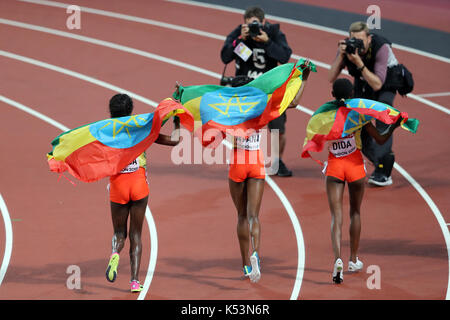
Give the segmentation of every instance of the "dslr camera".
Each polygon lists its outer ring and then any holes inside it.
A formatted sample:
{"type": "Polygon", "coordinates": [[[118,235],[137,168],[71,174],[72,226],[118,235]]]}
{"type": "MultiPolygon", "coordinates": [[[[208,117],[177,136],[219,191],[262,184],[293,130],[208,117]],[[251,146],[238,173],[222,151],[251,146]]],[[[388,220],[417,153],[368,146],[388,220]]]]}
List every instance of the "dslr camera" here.
{"type": "Polygon", "coordinates": [[[261,34],[261,32],[262,24],[255,20],[253,22],[248,25],[249,29],[249,34],[251,38],[253,38],[261,34]]]}
{"type": "Polygon", "coordinates": [[[359,39],[357,39],[353,37],[353,38],[348,39],[348,37],[345,41],[346,47],[345,51],[349,54],[354,54],[358,49],[358,54],[361,55],[364,49],[364,45],[363,40],[359,39]]]}
{"type": "Polygon", "coordinates": [[[239,75],[234,77],[230,76],[231,77],[226,76],[222,76],[221,80],[220,81],[220,85],[223,86],[234,87],[238,87],[246,84],[252,81],[253,79],[243,75],[239,75]]]}

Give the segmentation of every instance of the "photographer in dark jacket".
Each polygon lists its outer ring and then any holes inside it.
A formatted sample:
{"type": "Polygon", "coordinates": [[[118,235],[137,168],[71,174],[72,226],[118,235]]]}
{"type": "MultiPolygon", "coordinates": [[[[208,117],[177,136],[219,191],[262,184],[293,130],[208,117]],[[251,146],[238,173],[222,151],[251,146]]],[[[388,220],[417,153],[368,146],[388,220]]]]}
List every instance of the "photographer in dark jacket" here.
{"type": "MultiPolygon", "coordinates": [[[[349,27],[350,39],[342,40],[338,42],[339,48],[336,58],[331,67],[329,74],[329,81],[334,82],[339,75],[342,69],[346,67],[349,73],[354,79],[354,97],[374,100],[388,104],[392,106],[396,92],[395,88],[392,88],[393,76],[392,68],[399,64],[391,48],[391,42],[381,36],[370,33],[366,23],[362,22],[355,22],[349,27]]],[[[391,172],[395,161],[394,154],[392,150],[392,137],[383,145],[379,145],[363,130],[361,135],[363,147],[362,148],[363,154],[375,165],[375,170],[369,178],[368,183],[379,186],[387,186],[392,184],[391,172]]],[[[389,126],[379,121],[376,121],[376,128],[381,133],[387,130],[389,126]]]]}
{"type": "MultiPolygon", "coordinates": [[[[264,11],[258,7],[251,7],[246,10],[244,14],[244,23],[235,28],[227,37],[221,51],[221,58],[223,63],[227,64],[235,60],[236,69],[234,81],[229,84],[232,86],[237,86],[245,84],[255,79],[264,73],[274,68],[280,64],[288,63],[292,51],[288,44],[285,36],[281,30],[279,24],[272,24],[266,21],[264,11]]],[[[274,169],[278,163],[278,170],[277,174],[280,176],[291,176],[292,172],[287,168],[281,159],[286,143],[285,131],[286,111],[279,118],[275,119],[269,123],[269,130],[275,129],[279,130],[279,159],[272,159],[272,166],[274,169]]]]}

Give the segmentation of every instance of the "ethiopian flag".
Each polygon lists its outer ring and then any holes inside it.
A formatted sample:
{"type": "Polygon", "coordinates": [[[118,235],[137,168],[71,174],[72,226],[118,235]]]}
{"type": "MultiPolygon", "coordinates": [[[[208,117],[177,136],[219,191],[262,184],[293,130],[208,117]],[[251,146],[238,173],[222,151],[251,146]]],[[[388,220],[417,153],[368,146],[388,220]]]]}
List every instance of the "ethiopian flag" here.
{"type": "Polygon", "coordinates": [[[193,131],[193,117],[182,105],[169,98],[162,101],[153,113],[142,114],[102,120],[62,133],[51,142],[53,149],[47,156],[48,163],[51,171],[61,173],[67,171],[81,181],[92,182],[118,173],[141,154],[158,138],[161,127],[171,116],[178,116],[182,124],[189,130],[193,131]]]}
{"type": "MultiPolygon", "coordinates": [[[[296,64],[290,63],[281,65],[269,71],[247,84],[239,87],[227,87],[216,85],[201,85],[181,87],[172,96],[181,102],[184,107],[192,113],[196,126],[196,133],[201,137],[204,145],[216,146],[224,138],[226,133],[233,135],[244,135],[248,129],[260,129],[272,120],[278,117],[285,111],[296,95],[302,83],[302,76],[305,60],[301,59],[296,64]],[[205,132],[209,129],[214,129],[217,134],[213,135],[213,139],[206,138],[205,132]]],[[[315,64],[310,63],[311,70],[316,72],[315,64]]]]}
{"type": "Polygon", "coordinates": [[[328,102],[323,105],[313,114],[308,123],[306,131],[306,135],[301,156],[304,158],[310,157],[309,151],[319,152],[322,151],[326,141],[340,139],[358,130],[373,119],[377,119],[387,124],[394,124],[400,117],[404,118],[401,122],[401,127],[408,131],[415,133],[419,123],[418,119],[408,118],[407,112],[401,112],[389,105],[369,99],[358,99],[349,99],[345,100],[345,106],[339,106],[337,101],[328,102]]]}

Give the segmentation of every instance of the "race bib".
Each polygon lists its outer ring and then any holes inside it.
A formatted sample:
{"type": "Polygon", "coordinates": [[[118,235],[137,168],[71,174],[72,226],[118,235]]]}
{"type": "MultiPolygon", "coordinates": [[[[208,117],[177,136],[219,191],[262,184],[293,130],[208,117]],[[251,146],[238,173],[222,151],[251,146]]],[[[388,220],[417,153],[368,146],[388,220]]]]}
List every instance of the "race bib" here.
{"type": "Polygon", "coordinates": [[[242,60],[247,61],[248,59],[252,54],[252,53],[251,49],[246,46],[243,42],[241,42],[235,47],[234,51],[242,60]]]}
{"type": "Polygon", "coordinates": [[[261,134],[260,132],[256,132],[248,137],[249,138],[240,137],[236,137],[236,148],[252,151],[261,149],[260,148],[260,144],[261,134]]]}
{"type": "Polygon", "coordinates": [[[119,172],[122,173],[131,173],[137,171],[139,168],[139,161],[137,157],[134,161],[133,161],[123,169],[119,172]]]}
{"type": "Polygon", "coordinates": [[[353,134],[344,138],[336,140],[330,141],[329,142],[329,151],[337,158],[346,156],[352,153],[357,149],[354,135],[353,134]]]}

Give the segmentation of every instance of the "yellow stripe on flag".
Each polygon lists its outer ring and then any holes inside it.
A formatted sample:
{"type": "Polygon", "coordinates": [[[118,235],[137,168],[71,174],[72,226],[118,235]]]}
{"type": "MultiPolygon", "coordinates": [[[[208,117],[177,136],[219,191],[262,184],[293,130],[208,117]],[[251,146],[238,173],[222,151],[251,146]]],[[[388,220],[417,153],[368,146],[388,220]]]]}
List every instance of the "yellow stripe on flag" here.
{"type": "Polygon", "coordinates": [[[84,126],[60,137],[59,144],[55,147],[53,151],[53,155],[54,159],[62,161],[76,150],[88,144],[97,140],[89,131],[89,126],[84,126]]]}
{"type": "Polygon", "coordinates": [[[300,70],[296,69],[293,75],[289,80],[284,94],[282,102],[281,102],[279,111],[281,115],[284,112],[295,97],[302,83],[300,76],[302,72],[300,70]]]}
{"type": "Polygon", "coordinates": [[[305,140],[305,144],[314,137],[315,134],[327,135],[331,130],[334,124],[334,120],[336,115],[336,110],[330,110],[332,111],[323,112],[316,115],[311,118],[307,126],[307,134],[305,140]]]}

